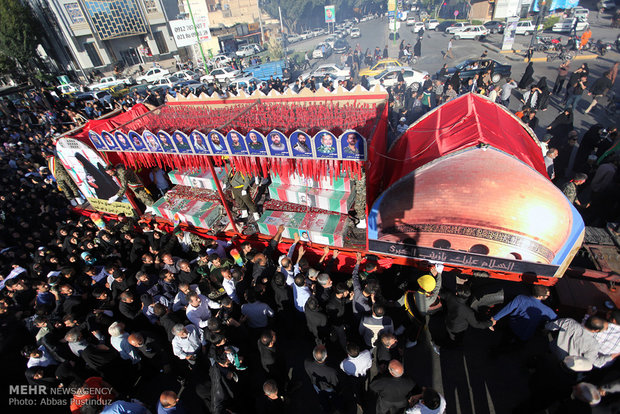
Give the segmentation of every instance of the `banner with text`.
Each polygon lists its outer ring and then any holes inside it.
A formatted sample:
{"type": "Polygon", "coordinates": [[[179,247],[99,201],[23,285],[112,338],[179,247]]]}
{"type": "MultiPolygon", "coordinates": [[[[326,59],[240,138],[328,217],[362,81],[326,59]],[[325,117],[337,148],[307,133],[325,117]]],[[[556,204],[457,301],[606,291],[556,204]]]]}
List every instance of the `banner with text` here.
{"type": "Polygon", "coordinates": [[[200,41],[206,41],[212,38],[209,29],[209,22],[207,16],[195,19],[196,27],[195,29],[191,20],[172,20],[169,22],[177,47],[191,46],[197,44],[196,35],[196,31],[197,29],[200,41]]]}

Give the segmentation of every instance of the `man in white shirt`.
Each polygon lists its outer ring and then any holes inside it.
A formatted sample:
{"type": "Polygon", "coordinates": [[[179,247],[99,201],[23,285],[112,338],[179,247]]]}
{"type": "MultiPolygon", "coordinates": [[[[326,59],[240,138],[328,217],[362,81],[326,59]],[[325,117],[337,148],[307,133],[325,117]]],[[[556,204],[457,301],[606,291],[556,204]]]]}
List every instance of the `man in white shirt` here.
{"type": "Polygon", "coordinates": [[[223,278],[222,285],[226,293],[237,305],[240,301],[236,291],[236,282],[232,274],[231,270],[227,268],[224,268],[220,271],[223,278]]]}
{"type": "Polygon", "coordinates": [[[129,333],[124,331],[124,324],[121,322],[114,322],[109,326],[108,331],[111,337],[110,340],[111,346],[118,351],[122,359],[129,360],[134,364],[138,363],[141,359],[139,354],[135,348],[128,342],[129,333]]]}
{"type": "Polygon", "coordinates": [[[418,400],[414,406],[406,410],[404,414],[441,414],[445,413],[446,407],[446,402],[443,396],[433,389],[424,387],[421,395],[412,397],[418,400]]]}
{"type": "Polygon", "coordinates": [[[211,300],[203,295],[196,292],[191,292],[187,295],[188,303],[186,310],[186,315],[189,321],[197,327],[201,329],[206,328],[208,319],[211,318],[211,313],[210,308],[219,310],[220,306],[218,303],[211,300]]]}
{"type": "Polygon", "coordinates": [[[172,327],[172,332],[174,335],[172,342],[173,353],[180,359],[187,360],[190,365],[196,364],[196,359],[202,349],[206,344],[202,330],[193,325],[184,326],[181,324],[177,324],[172,327]]]}
{"type": "Polygon", "coordinates": [[[300,274],[295,276],[294,281],[293,287],[294,305],[297,310],[301,312],[304,312],[305,303],[309,298],[312,294],[311,289],[307,286],[306,281],[304,276],[300,274]]]}
{"type": "Polygon", "coordinates": [[[353,386],[353,393],[357,400],[361,401],[364,395],[365,387],[366,377],[373,363],[371,351],[367,350],[360,351],[360,346],[356,343],[352,342],[347,344],[346,350],[348,355],[340,364],[340,368],[348,375],[352,377],[351,382],[353,386]]]}

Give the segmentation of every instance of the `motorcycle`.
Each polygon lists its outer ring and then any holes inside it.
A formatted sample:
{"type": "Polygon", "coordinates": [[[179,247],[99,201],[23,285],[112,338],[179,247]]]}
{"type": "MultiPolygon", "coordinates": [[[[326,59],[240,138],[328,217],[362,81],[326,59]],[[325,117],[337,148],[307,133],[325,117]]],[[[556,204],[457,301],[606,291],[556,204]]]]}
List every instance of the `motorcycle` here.
{"type": "Polygon", "coordinates": [[[596,41],[595,48],[598,53],[602,56],[604,56],[607,52],[608,51],[612,49],[612,44],[609,42],[603,41],[599,39],[599,40],[596,41]]]}

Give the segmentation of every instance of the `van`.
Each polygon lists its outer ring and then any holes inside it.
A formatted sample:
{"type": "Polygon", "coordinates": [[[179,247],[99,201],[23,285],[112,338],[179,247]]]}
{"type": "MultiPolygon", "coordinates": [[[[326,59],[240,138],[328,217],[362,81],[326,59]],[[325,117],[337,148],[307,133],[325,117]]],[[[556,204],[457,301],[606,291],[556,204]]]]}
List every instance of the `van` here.
{"type": "Polygon", "coordinates": [[[575,7],[572,11],[572,16],[576,18],[580,21],[587,21],[589,16],[589,10],[582,7],[575,7]]]}
{"type": "Polygon", "coordinates": [[[519,35],[523,35],[527,36],[535,32],[535,25],[531,20],[527,20],[525,21],[521,21],[517,22],[517,26],[515,32],[515,34],[519,35]]]}

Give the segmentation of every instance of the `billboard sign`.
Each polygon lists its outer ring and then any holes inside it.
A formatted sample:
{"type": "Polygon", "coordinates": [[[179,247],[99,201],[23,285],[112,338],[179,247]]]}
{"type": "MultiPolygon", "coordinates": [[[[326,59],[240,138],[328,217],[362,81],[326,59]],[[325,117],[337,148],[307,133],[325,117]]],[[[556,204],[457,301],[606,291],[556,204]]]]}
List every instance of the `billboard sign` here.
{"type": "Polygon", "coordinates": [[[195,29],[191,20],[172,20],[169,22],[177,47],[193,46],[198,43],[196,39],[196,30],[197,29],[200,41],[206,41],[211,39],[211,34],[210,34],[208,18],[206,17],[196,18],[196,27],[195,29]]]}
{"type": "Polygon", "coordinates": [[[325,22],[328,23],[335,23],[336,19],[335,18],[335,5],[329,5],[324,7],[325,11],[325,22]]]}

